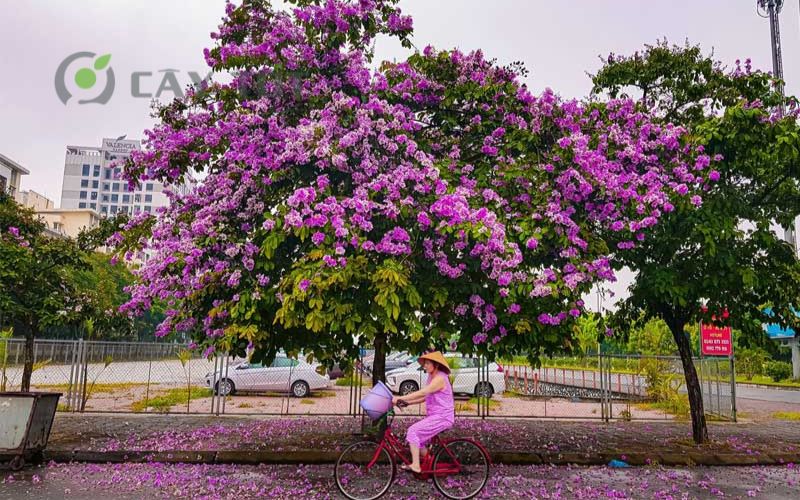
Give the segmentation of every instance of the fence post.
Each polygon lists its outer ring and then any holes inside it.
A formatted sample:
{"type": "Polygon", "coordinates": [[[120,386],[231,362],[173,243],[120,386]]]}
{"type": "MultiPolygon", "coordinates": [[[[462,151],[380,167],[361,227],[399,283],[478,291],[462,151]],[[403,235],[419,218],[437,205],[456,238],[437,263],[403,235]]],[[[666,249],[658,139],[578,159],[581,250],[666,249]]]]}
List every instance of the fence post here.
{"type": "Polygon", "coordinates": [[[528,395],[529,393],[528,373],[528,370],[526,365],[524,368],[524,380],[525,394],[528,395]]]}
{"type": "Polygon", "coordinates": [[[732,353],[730,356],[730,378],[731,406],[732,418],[733,422],[737,422],[736,396],[736,388],[735,367],[735,363],[734,356],[732,353]]]}
{"type": "Polygon", "coordinates": [[[66,405],[69,411],[74,411],[73,404],[73,397],[75,377],[76,347],[76,342],[71,342],[70,363],[70,375],[68,387],[67,392],[66,405]]]}
{"type": "Polygon", "coordinates": [[[88,376],[88,369],[87,342],[80,338],[79,343],[79,364],[78,368],[79,372],[78,378],[79,382],[77,389],[77,398],[78,408],[80,412],[84,411],[83,401],[86,390],[86,380],[88,376]]]}
{"type": "Polygon", "coordinates": [[[147,411],[147,409],[149,401],[149,392],[151,380],[152,360],[151,358],[148,362],[148,371],[146,387],[146,394],[145,399],[144,410],[147,411]]]}

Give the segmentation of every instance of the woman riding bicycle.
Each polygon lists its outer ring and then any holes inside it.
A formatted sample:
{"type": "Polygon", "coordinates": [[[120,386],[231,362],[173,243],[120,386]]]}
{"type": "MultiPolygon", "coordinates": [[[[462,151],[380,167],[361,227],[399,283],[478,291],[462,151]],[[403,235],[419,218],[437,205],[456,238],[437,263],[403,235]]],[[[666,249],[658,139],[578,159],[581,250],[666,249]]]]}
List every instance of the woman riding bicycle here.
{"type": "Polygon", "coordinates": [[[422,420],[410,426],[408,430],[406,439],[409,443],[412,459],[412,463],[408,466],[400,466],[404,470],[409,470],[417,473],[421,472],[420,455],[427,456],[426,446],[434,436],[451,428],[454,424],[454,403],[452,387],[449,378],[450,370],[444,357],[438,350],[419,356],[418,361],[428,375],[427,384],[424,388],[401,397],[393,397],[393,404],[417,404],[425,402],[427,416],[422,420]]]}

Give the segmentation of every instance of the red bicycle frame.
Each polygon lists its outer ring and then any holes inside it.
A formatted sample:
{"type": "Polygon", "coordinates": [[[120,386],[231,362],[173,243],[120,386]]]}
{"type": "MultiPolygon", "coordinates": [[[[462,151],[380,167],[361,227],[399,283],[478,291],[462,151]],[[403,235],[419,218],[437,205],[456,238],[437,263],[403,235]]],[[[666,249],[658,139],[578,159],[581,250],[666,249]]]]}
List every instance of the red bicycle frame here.
{"type": "MultiPolygon", "coordinates": [[[[444,463],[439,463],[436,470],[432,470],[433,462],[432,452],[430,450],[428,454],[429,459],[422,463],[422,469],[419,474],[423,479],[427,479],[432,474],[438,476],[443,476],[461,473],[461,465],[458,460],[448,448],[446,444],[456,440],[447,440],[441,439],[438,435],[433,437],[429,446],[431,450],[435,447],[440,447],[445,450],[449,457],[448,461],[444,463]]],[[[368,470],[376,463],[384,449],[393,457],[400,460],[406,465],[410,465],[411,461],[407,456],[405,452],[406,448],[402,442],[396,438],[392,432],[390,424],[388,425],[371,461],[367,465],[368,470]]],[[[468,438],[461,438],[459,439],[469,441],[481,449],[485,453],[491,464],[491,459],[483,446],[478,442],[468,438]]]]}

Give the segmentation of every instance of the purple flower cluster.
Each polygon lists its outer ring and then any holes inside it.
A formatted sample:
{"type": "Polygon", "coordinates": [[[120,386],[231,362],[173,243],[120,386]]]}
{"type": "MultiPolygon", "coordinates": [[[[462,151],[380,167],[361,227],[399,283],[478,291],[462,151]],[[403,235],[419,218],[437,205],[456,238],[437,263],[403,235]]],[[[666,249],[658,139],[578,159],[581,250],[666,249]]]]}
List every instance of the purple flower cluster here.
{"type": "MultiPolygon", "coordinates": [[[[309,287],[311,274],[326,277],[346,269],[354,259],[373,267],[394,258],[422,278],[434,273],[438,285],[450,288],[451,303],[418,312],[430,323],[457,321],[476,343],[500,343],[510,332],[523,333],[526,318],[542,327],[556,326],[581,313],[580,294],[595,281],[613,279],[613,252],[597,253],[604,234],[615,233],[616,250],[633,248],[680,197],[700,205],[699,191],[719,177],[712,159],[686,145],[683,128],[657,124],[628,100],[614,100],[600,106],[560,100],[550,89],[537,96],[530,93],[511,70],[494,65],[479,52],[439,52],[429,47],[404,62],[370,69],[372,33],[346,43],[353,27],[374,23],[377,32],[404,38],[413,24],[388,0],[355,1],[331,0],[321,5],[305,5],[286,12],[251,6],[247,16],[237,15],[232,5],[205,59],[213,69],[237,74],[230,84],[211,83],[201,92],[189,91],[183,106],[165,109],[161,123],[146,133],[145,150],[134,153],[125,170],[129,183],[155,178],[172,185],[197,172],[204,178],[188,195],[170,191],[171,206],[155,215],[151,238],[138,241],[152,256],[136,273],[139,279],[124,310],[136,313],[159,301],[168,303],[162,334],[194,318],[208,337],[215,338],[236,322],[225,308],[270,306],[278,317],[323,293],[324,286],[309,287]],[[464,118],[454,130],[430,125],[442,121],[437,112],[464,118]],[[274,265],[276,255],[293,256],[303,273],[288,265],[274,265]],[[473,88],[495,89],[484,97],[463,98],[473,88]],[[471,287],[485,289],[466,305],[471,287]],[[538,144],[536,153],[519,149],[524,143],[538,144]]],[[[129,231],[148,221],[142,216],[130,224],[129,231]]]]}

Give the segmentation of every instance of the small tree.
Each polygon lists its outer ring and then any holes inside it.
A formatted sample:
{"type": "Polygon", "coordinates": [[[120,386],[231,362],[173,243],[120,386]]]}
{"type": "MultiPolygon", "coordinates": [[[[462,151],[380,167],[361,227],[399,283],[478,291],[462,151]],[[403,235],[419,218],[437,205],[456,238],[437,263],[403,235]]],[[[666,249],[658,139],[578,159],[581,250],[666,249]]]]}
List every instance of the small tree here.
{"type": "Polygon", "coordinates": [[[84,305],[69,278],[69,270],[85,268],[83,253],[74,241],[61,238],[52,238],[46,235],[44,223],[37,219],[33,211],[20,206],[7,193],[0,193],[0,310],[3,318],[12,324],[15,332],[22,333],[25,339],[23,372],[21,386],[22,391],[30,391],[30,381],[34,366],[34,339],[44,326],[70,323],[79,315],[84,305]]]}
{"type": "Polygon", "coordinates": [[[642,316],[662,318],[670,330],[681,357],[691,409],[693,437],[699,443],[708,439],[699,380],[692,359],[692,346],[685,330],[690,323],[723,321],[749,335],[764,335],[760,328],[762,320],[795,326],[798,321],[790,307],[800,302],[800,266],[791,247],[771,229],[774,223],[792,227],[800,209],[800,130],[796,118],[796,99],[782,97],[771,75],[751,69],[749,61],[729,71],[695,46],[670,46],[664,42],[628,57],[611,55],[593,79],[595,95],[606,97],[627,97],[629,92],[639,99],[639,107],[688,130],[690,140],[703,146],[705,155],[679,174],[687,181],[695,180],[697,170],[718,159],[710,175],[716,182],[706,187],[702,197],[674,201],[675,207],[638,247],[619,256],[618,263],[636,271],[635,281],[617,316],[624,323],[642,316]],[[763,312],[764,304],[772,304],[775,318],[768,318],[763,312]],[[778,111],[784,107],[788,112],[781,118],[778,111]]]}

